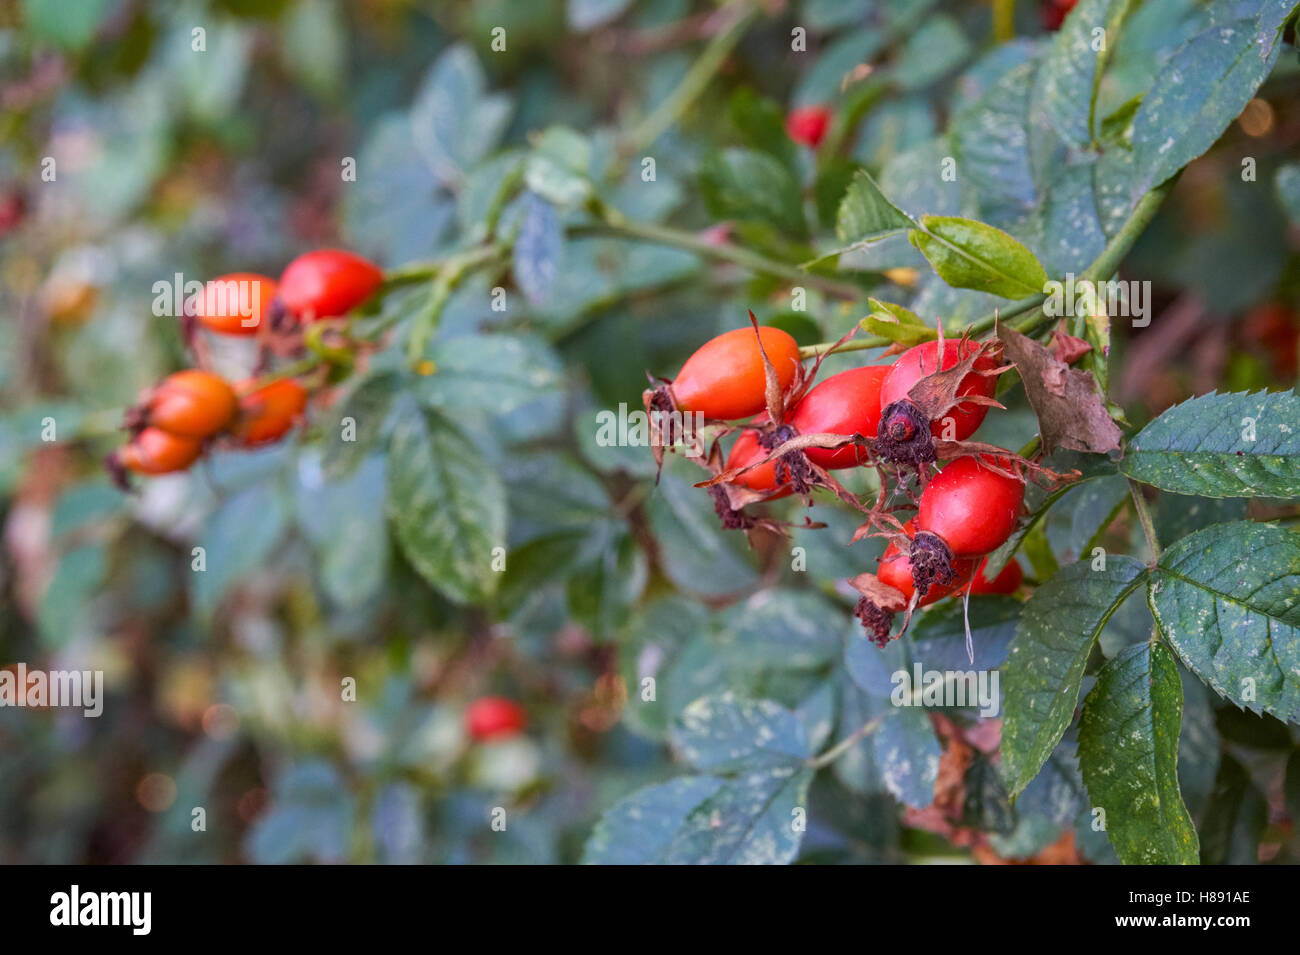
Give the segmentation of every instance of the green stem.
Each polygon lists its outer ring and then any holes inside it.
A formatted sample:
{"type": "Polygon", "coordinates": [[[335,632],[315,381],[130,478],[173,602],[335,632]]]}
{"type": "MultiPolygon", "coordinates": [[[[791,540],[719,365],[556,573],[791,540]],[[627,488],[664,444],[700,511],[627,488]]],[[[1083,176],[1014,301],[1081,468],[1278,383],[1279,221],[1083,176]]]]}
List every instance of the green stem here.
{"type": "Polygon", "coordinates": [[[883,722],[884,715],[876,717],[816,757],[807,760],[807,766],[818,770],[832,763],[860,741],[875,732],[883,722]]]}
{"type": "MultiPolygon", "coordinates": [[[[699,98],[723,64],[759,11],[746,0],[735,0],[730,9],[731,23],[713,37],[671,94],[629,133],[623,151],[630,154],[649,146],[665,131],[699,98]]],[[[728,8],[723,8],[718,15],[728,15],[728,8]]]]}
{"type": "Polygon", "coordinates": [[[660,224],[628,219],[609,206],[599,205],[596,210],[603,222],[577,226],[569,233],[621,236],[679,248],[701,256],[738,265],[760,274],[765,274],[797,284],[815,288],[831,296],[852,301],[864,297],[863,289],[851,283],[803,271],[797,266],[782,262],[729,243],[716,244],[703,241],[695,233],[660,224]]]}
{"type": "Polygon", "coordinates": [[[1137,515],[1152,554],[1152,567],[1158,561],[1161,553],[1151,512],[1138,484],[1131,479],[1128,480],[1137,515]]]}
{"type": "MultiPolygon", "coordinates": [[[[1134,207],[1122,226],[1096,259],[1088,266],[1076,281],[1102,282],[1111,278],[1138,238],[1150,223],[1177,180],[1176,175],[1143,196],[1134,207]]],[[[996,322],[1036,309],[1046,300],[1046,294],[1038,294],[1012,303],[971,323],[967,330],[974,336],[992,329],[996,322]]],[[[875,337],[853,340],[836,349],[837,353],[883,347],[893,343],[890,339],[875,337]]],[[[1023,334],[1031,334],[1045,323],[1055,319],[1040,312],[1015,328],[1023,334]]],[[[815,357],[830,350],[835,343],[827,342],[800,348],[800,358],[815,357]]]]}

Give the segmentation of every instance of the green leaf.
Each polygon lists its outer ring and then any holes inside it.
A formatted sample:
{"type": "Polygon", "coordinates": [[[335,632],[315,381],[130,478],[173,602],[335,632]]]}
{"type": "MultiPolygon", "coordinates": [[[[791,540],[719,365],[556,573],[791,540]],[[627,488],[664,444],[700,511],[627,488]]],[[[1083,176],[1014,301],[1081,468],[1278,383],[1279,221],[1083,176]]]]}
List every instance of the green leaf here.
{"type": "Polygon", "coordinates": [[[1127,0],[1081,0],[1052,39],[1050,48],[1036,71],[1028,109],[1029,149],[1036,181],[1044,184],[1050,181],[1056,165],[1064,160],[1068,152],[1077,154],[1091,146],[1094,132],[1093,121],[1098,85],[1098,71],[1115,37],[1107,36],[1104,45],[1094,43],[1093,31],[1106,26],[1112,7],[1124,5],[1127,0]]]}
{"type": "Polygon", "coordinates": [[[1195,864],[1200,860],[1197,834],[1179,791],[1177,768],[1178,741],[1182,711],[1182,688],[1174,656],[1161,644],[1142,643],[1126,649],[1103,668],[1085,702],[1080,722],[1078,751],[1081,772],[1093,805],[1105,809],[1107,834],[1122,864],[1195,864]]]}
{"type": "Polygon", "coordinates": [[[808,789],[814,774],[811,768],[797,770],[784,768],[776,771],[748,773],[728,781],[719,791],[692,810],[676,834],[664,858],[667,864],[785,864],[794,860],[802,841],[803,831],[795,828],[794,809],[806,809],[808,789]]]}
{"type": "Polygon", "coordinates": [[[727,691],[723,694],[698,699],[686,707],[672,733],[673,745],[686,761],[698,769],[715,772],[748,771],[798,766],[811,755],[806,730],[795,714],[771,700],[745,700],[727,691]]]}
{"type": "Polygon", "coordinates": [[[1012,795],[1019,793],[1034,778],[1072,721],[1087,660],[1102,628],[1123,599],[1144,580],[1146,569],[1138,560],[1120,555],[1109,556],[1104,570],[1093,570],[1089,560],[1067,566],[1036,590],[1025,606],[1004,670],[1005,709],[1002,736],[1003,767],[1012,795]]]}
{"type": "Polygon", "coordinates": [[[802,590],[794,591],[777,589],[759,592],[731,613],[726,635],[739,666],[751,668],[776,667],[803,669],[821,666],[838,658],[842,650],[841,633],[845,617],[842,608],[813,591],[802,590]]]}
{"type": "Polygon", "coordinates": [[[930,85],[960,66],[970,55],[971,47],[961,26],[950,16],[941,13],[926,18],[904,44],[891,74],[903,90],[916,90],[930,85]]]}
{"type": "Polygon", "coordinates": [[[352,608],[361,606],[383,589],[388,571],[390,544],[384,517],[384,458],[373,454],[343,480],[325,481],[320,470],[307,466],[308,457],[298,469],[297,520],[305,535],[313,546],[324,591],[339,607],[352,608]]]}
{"type": "Polygon", "coordinates": [[[650,526],[660,546],[661,564],[668,578],[685,591],[718,595],[734,593],[753,585],[757,578],[743,536],[721,530],[709,498],[670,470],[683,472],[690,467],[693,481],[699,472],[694,465],[681,464],[675,458],[671,463],[666,460],[664,474],[647,506],[650,526]]]}
{"type": "Polygon", "coordinates": [[[566,16],[569,27],[576,32],[585,32],[615,20],[631,6],[633,0],[566,0],[566,16]]]}
{"type": "Polygon", "coordinates": [[[1048,277],[1042,265],[1028,248],[1008,234],[987,224],[970,219],[927,215],[921,219],[922,228],[909,231],[911,243],[923,253],[944,281],[952,287],[975,289],[1014,300],[1043,292],[1048,277]]]}
{"type": "Polygon", "coordinates": [[[869,173],[863,170],[857,173],[840,203],[836,223],[836,233],[839,240],[846,243],[857,243],[915,226],[915,222],[889,200],[869,173]]]}
{"type": "Polygon", "coordinates": [[[856,793],[886,791],[905,804],[919,809],[932,803],[941,752],[926,708],[922,706],[898,706],[891,697],[898,684],[893,678],[900,671],[909,672],[904,642],[896,641],[882,651],[861,637],[859,630],[849,642],[845,652],[845,668],[849,677],[845,687],[840,733],[846,736],[872,721],[880,720],[879,727],[836,762],[837,776],[856,793]]]}
{"type": "Polygon", "coordinates": [[[380,261],[394,263],[427,257],[430,251],[440,244],[453,219],[455,206],[415,147],[410,120],[404,115],[391,115],[378,120],[357,157],[357,167],[364,172],[344,192],[342,198],[345,235],[357,250],[380,261]]]}
{"type": "Polygon", "coordinates": [[[283,496],[267,483],[258,483],[228,498],[210,516],[203,532],[196,543],[204,548],[204,569],[190,571],[192,598],[199,617],[209,617],[230,586],[266,561],[286,529],[289,513],[283,496]]]}
{"type": "Polygon", "coordinates": [[[513,247],[512,263],[515,280],[530,302],[535,305],[547,302],[564,250],[564,236],[554,207],[533,192],[525,193],[521,227],[513,247]]]}
{"type": "Polygon", "coordinates": [[[525,180],[529,189],[556,205],[573,207],[591,195],[591,184],[587,178],[587,171],[591,161],[591,146],[585,137],[567,127],[553,126],[544,131],[539,138],[536,146],[526,163],[525,180]]]}
{"type": "Polygon", "coordinates": [[[62,48],[75,51],[85,48],[95,36],[99,25],[110,6],[108,0],[23,0],[23,27],[35,39],[51,43],[62,48]]]}
{"type": "Polygon", "coordinates": [[[419,379],[417,385],[420,400],[452,416],[474,413],[503,415],[522,407],[561,387],[563,368],[553,350],[541,339],[533,335],[483,334],[458,336],[444,341],[436,341],[431,356],[436,366],[435,374],[419,379]]]}
{"type": "Polygon", "coordinates": [[[284,23],[282,54],[289,69],[303,85],[319,96],[333,97],[337,94],[347,73],[347,31],[341,7],[323,0],[297,0],[287,13],[284,23]]]}
{"type": "Polygon", "coordinates": [[[453,186],[497,144],[510,118],[512,107],[509,97],[488,94],[486,77],[472,49],[464,44],[451,47],[435,62],[417,95],[411,110],[411,122],[416,147],[440,181],[453,186]]]}
{"type": "Polygon", "coordinates": [[[748,149],[732,148],[711,154],[702,162],[700,172],[700,188],[709,213],[718,218],[759,219],[801,236],[806,229],[799,186],[789,171],[778,160],[767,154],[748,149]]]}
{"type": "Polygon", "coordinates": [[[60,556],[54,575],[41,599],[37,621],[42,641],[46,646],[61,647],[77,640],[79,626],[85,618],[88,605],[100,587],[108,567],[107,555],[103,545],[93,544],[71,550],[60,556]]]}
{"type": "Polygon", "coordinates": [[[959,599],[942,601],[914,620],[910,634],[913,661],[920,661],[927,670],[990,670],[1000,667],[1005,661],[1024,607],[1022,602],[1006,595],[972,596],[967,609],[959,599]],[[969,625],[975,657],[972,664],[968,656],[965,643],[967,621],[969,625]]]}
{"type": "Polygon", "coordinates": [[[638,790],[620,801],[604,813],[594,829],[585,847],[582,860],[583,864],[609,865],[663,864],[674,839],[690,812],[725,785],[724,780],[708,776],[685,776],[638,790]]]}
{"type": "Polygon", "coordinates": [[[505,544],[507,502],[503,486],[495,470],[483,460],[475,447],[445,419],[433,413],[422,413],[409,405],[402,409],[394,427],[389,450],[387,511],[398,541],[411,564],[430,584],[455,602],[466,603],[484,599],[495,590],[499,575],[492,569],[493,549],[505,544]]]}
{"type": "Polygon", "coordinates": [[[1150,578],[1149,601],[1160,629],[1186,665],[1219,694],[1254,712],[1266,711],[1287,722],[1300,723],[1300,535],[1273,525],[1242,522],[1212,526],[1174,543],[1162,555],[1150,578]]]}
{"type": "Polygon", "coordinates": [[[1300,226],[1300,162],[1292,162],[1279,167],[1275,175],[1274,183],[1278,196],[1290,222],[1293,227],[1300,226]]]}
{"type": "Polygon", "coordinates": [[[337,406],[334,421],[323,429],[325,435],[323,465],[327,476],[337,478],[350,473],[378,447],[385,433],[385,426],[395,398],[402,386],[402,378],[391,372],[381,372],[362,379],[337,406]]]}
{"type": "Polygon", "coordinates": [[[1239,114],[1272,69],[1282,49],[1281,36],[1283,23],[1295,6],[1295,0],[1265,0],[1257,6],[1249,3],[1232,8],[1243,13],[1235,19],[1216,23],[1190,40],[1164,65],[1139,108],[1134,121],[1133,144],[1135,163],[1133,190],[1136,195],[1148,191],[1209,149],[1239,114]]]}
{"type": "Polygon", "coordinates": [[[1291,391],[1225,394],[1211,393],[1188,400],[1165,411],[1130,441],[1120,468],[1132,478],[1168,491],[1205,497],[1292,497],[1300,495],[1300,397],[1291,391]]]}
{"type": "Polygon", "coordinates": [[[729,118],[747,147],[774,156],[787,168],[793,171],[798,170],[797,153],[795,145],[786,132],[784,126],[785,115],[780,105],[772,99],[760,96],[748,87],[742,87],[732,95],[728,104],[729,118]]]}
{"type": "Polygon", "coordinates": [[[862,328],[874,335],[880,336],[905,345],[914,345],[937,338],[937,331],[929,327],[914,313],[902,306],[870,298],[869,303],[870,312],[860,323],[862,328]]]}
{"type": "Polygon", "coordinates": [[[1210,803],[1201,826],[1201,863],[1208,865],[1255,865],[1259,863],[1259,842],[1268,821],[1269,810],[1266,798],[1252,782],[1246,769],[1232,757],[1224,755],[1216,777],[1210,803]]]}

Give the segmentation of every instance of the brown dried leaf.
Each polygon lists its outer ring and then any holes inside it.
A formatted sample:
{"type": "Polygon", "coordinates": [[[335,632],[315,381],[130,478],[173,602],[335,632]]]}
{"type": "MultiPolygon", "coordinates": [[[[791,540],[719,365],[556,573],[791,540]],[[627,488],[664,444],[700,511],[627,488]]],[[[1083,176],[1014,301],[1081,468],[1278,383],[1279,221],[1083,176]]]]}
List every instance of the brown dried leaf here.
{"type": "Polygon", "coordinates": [[[1103,397],[1098,393],[1094,378],[1087,372],[1071,368],[1055,358],[1046,347],[1003,325],[997,333],[1023,381],[1028,400],[1038,419],[1042,449],[1045,454],[1060,448],[1096,453],[1104,453],[1120,448],[1121,431],[1109,415],[1103,397]]]}

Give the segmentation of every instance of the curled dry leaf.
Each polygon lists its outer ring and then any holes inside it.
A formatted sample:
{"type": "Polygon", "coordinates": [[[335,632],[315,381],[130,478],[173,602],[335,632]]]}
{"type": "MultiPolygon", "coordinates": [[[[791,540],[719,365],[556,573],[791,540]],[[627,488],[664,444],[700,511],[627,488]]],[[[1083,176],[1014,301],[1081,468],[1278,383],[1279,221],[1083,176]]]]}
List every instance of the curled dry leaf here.
{"type": "Polygon", "coordinates": [[[1053,356],[1046,347],[1003,325],[997,331],[1008,356],[1018,370],[1025,387],[1027,398],[1038,420],[1043,454],[1061,448],[1102,454],[1120,448],[1121,431],[1111,418],[1093,377],[1085,371],[1073,369],[1053,356]]]}

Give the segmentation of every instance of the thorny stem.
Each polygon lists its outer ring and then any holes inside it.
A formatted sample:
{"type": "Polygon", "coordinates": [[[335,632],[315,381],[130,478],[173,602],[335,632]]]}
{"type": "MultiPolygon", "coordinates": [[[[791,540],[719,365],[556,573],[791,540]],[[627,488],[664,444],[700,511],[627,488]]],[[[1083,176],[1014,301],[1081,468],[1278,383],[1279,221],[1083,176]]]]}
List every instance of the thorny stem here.
{"type": "MultiPolygon", "coordinates": [[[[1149,224],[1177,180],[1175,175],[1146,194],[1138,201],[1121,227],[1100,254],[1084,271],[1077,281],[1086,280],[1096,282],[1108,280],[1116,271],[1120,263],[1149,224]]],[[[968,326],[971,334],[979,334],[992,329],[996,322],[1036,309],[1046,300],[1046,294],[1039,294],[1009,304],[995,313],[981,317],[968,326]]],[[[837,353],[887,346],[893,342],[880,336],[853,340],[836,349],[837,353]]],[[[1039,312],[1015,328],[1027,335],[1051,318],[1039,312]]],[[[828,342],[800,348],[800,358],[815,357],[830,350],[834,343],[828,342]]]]}
{"type": "Polygon", "coordinates": [[[876,717],[816,757],[808,759],[806,763],[810,768],[819,769],[832,763],[860,741],[875,732],[883,722],[884,715],[876,717]]]}
{"type": "Polygon", "coordinates": [[[759,11],[747,0],[736,0],[730,15],[736,19],[713,37],[671,94],[629,133],[623,150],[630,154],[650,145],[682,115],[706,89],[759,11]]]}
{"type": "Polygon", "coordinates": [[[1158,543],[1153,519],[1148,505],[1138,484],[1129,478],[1129,485],[1138,518],[1152,554],[1152,567],[1158,561],[1161,552],[1158,543]]]}

